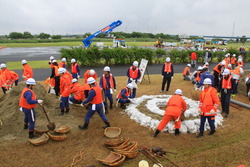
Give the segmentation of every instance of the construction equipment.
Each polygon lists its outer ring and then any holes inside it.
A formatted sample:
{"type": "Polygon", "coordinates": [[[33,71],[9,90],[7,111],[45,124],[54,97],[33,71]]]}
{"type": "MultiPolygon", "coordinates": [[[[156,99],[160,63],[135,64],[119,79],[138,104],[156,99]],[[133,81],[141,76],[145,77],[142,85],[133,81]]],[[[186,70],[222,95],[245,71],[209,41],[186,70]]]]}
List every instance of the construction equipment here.
{"type": "Polygon", "coordinates": [[[123,48],[127,48],[127,46],[124,40],[122,39],[117,39],[113,38],[113,47],[116,48],[118,47],[123,48]]]}
{"type": "Polygon", "coordinates": [[[43,105],[41,105],[42,108],[47,119],[49,123],[47,126],[49,130],[54,130],[56,126],[54,122],[50,122],[49,118],[47,114],[43,105]]]}
{"type": "Polygon", "coordinates": [[[119,20],[117,21],[116,21],[107,26],[91,35],[85,39],[81,41],[84,43],[84,47],[87,48],[90,46],[93,41],[92,39],[99,35],[99,34],[103,33],[108,34],[113,31],[113,29],[121,25],[122,23],[123,22],[119,20]]]}
{"type": "Polygon", "coordinates": [[[158,48],[164,47],[163,42],[163,41],[159,36],[158,40],[157,40],[155,45],[153,46],[158,47],[160,47],[158,48]]]}

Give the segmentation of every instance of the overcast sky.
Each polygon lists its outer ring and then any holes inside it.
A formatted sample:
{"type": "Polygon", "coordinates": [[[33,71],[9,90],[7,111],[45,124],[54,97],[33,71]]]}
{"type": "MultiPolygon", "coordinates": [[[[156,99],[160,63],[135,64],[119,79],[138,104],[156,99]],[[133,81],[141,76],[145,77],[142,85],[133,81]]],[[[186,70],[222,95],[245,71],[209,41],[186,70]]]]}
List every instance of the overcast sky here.
{"type": "Polygon", "coordinates": [[[48,33],[52,35],[61,34],[82,34],[88,32],[93,33],[101,29],[115,21],[120,20],[124,23],[113,31],[136,32],[161,33],[170,34],[204,35],[241,36],[245,35],[250,37],[250,0],[0,0],[0,34],[5,35],[11,32],[21,32],[28,31],[34,34],[38,34],[42,32],[48,33]]]}

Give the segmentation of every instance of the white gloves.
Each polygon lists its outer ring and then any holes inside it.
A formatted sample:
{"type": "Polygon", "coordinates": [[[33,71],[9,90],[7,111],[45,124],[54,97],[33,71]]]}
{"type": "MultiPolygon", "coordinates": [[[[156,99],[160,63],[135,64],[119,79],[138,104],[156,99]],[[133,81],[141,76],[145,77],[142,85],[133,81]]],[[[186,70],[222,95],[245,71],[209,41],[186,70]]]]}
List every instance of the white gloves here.
{"type": "Polygon", "coordinates": [[[210,111],[211,114],[214,114],[215,112],[214,108],[213,110],[212,108],[210,111]]]}
{"type": "Polygon", "coordinates": [[[80,75],[77,75],[78,80],[80,77],[80,75]]]}
{"type": "Polygon", "coordinates": [[[134,79],[130,78],[130,82],[131,81],[134,79]]]}
{"type": "Polygon", "coordinates": [[[81,106],[84,107],[84,106],[81,102],[81,106]]]}
{"type": "Polygon", "coordinates": [[[44,103],[42,102],[44,101],[39,99],[38,102],[40,104],[44,103]]]}
{"type": "Polygon", "coordinates": [[[114,89],[114,92],[116,92],[116,89],[114,89]]]}
{"type": "Polygon", "coordinates": [[[202,114],[202,112],[200,108],[199,108],[198,112],[201,116],[202,114]]]}

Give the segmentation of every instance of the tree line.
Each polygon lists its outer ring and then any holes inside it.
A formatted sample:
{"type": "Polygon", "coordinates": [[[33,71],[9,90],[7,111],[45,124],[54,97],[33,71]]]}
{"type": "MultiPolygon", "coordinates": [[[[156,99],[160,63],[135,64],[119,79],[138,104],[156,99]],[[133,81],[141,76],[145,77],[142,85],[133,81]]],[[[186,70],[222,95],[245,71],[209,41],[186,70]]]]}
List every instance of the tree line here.
{"type": "Polygon", "coordinates": [[[14,32],[8,33],[10,34],[6,36],[7,38],[14,39],[35,39],[33,38],[42,39],[50,39],[48,38],[55,39],[60,39],[63,37],[60,35],[52,35],[45,33],[43,33],[43,32],[38,35],[32,35],[30,32],[26,31],[22,33],[20,32],[14,32]]]}

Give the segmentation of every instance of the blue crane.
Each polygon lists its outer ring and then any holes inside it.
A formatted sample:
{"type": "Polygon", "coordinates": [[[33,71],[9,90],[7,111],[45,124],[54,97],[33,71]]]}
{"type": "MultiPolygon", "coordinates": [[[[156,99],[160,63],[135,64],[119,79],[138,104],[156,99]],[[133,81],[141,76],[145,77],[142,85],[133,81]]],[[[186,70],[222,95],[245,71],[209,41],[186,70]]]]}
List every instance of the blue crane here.
{"type": "Polygon", "coordinates": [[[88,48],[91,44],[93,41],[92,39],[99,35],[99,34],[104,33],[108,34],[109,33],[113,31],[113,29],[121,25],[122,23],[123,22],[119,20],[117,21],[116,21],[112,23],[104,28],[96,32],[85,39],[81,41],[84,43],[85,48],[88,48]]]}

